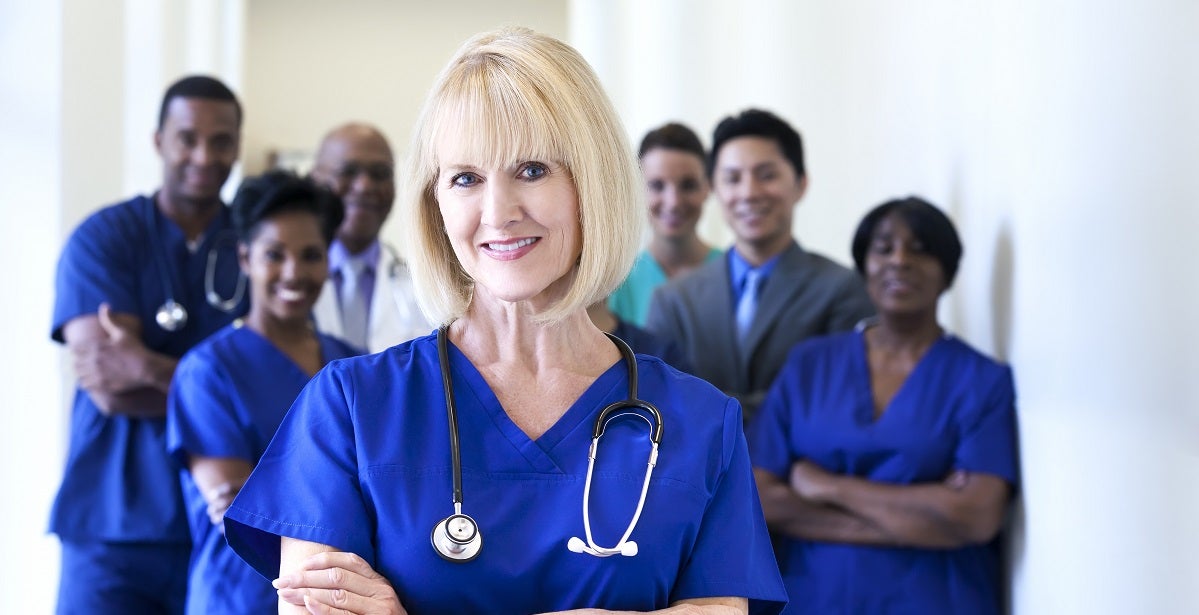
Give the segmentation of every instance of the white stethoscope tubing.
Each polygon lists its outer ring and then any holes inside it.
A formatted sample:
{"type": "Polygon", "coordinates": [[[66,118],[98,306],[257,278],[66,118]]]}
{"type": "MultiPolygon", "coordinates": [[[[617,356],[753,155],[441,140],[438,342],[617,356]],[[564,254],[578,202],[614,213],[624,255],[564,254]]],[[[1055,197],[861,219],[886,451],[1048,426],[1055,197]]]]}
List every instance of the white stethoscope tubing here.
{"type": "MultiPolygon", "coordinates": [[[[589,500],[593,471],[598,452],[599,436],[595,436],[591,442],[583,499],[583,520],[586,539],[586,548],[575,538],[568,542],[568,548],[574,552],[586,552],[601,558],[619,554],[634,556],[638,550],[637,543],[628,540],[637,524],[643,509],[653,470],[656,465],[658,453],[658,443],[651,441],[651,450],[643,483],[634,515],[621,538],[616,545],[610,548],[601,547],[593,540],[589,516],[589,500]]],[[[653,428],[649,419],[637,413],[625,412],[608,418],[604,423],[605,427],[612,419],[627,415],[635,416],[644,420],[653,428]]]]}

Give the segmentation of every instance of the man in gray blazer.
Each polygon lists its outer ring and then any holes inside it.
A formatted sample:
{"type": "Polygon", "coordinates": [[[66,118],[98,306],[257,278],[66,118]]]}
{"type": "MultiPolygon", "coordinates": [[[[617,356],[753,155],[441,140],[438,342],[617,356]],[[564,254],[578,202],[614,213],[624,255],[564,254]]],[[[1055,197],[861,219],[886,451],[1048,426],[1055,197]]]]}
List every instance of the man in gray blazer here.
{"type": "Polygon", "coordinates": [[[747,421],[753,416],[792,347],[808,337],[846,330],[874,312],[859,275],[825,257],[803,250],[792,236],[792,215],[807,186],[800,135],[781,118],[766,111],[751,109],[721,121],[715,131],[707,170],[736,242],[727,255],[656,289],[645,328],[682,346],[696,373],[741,402],[747,421]]]}

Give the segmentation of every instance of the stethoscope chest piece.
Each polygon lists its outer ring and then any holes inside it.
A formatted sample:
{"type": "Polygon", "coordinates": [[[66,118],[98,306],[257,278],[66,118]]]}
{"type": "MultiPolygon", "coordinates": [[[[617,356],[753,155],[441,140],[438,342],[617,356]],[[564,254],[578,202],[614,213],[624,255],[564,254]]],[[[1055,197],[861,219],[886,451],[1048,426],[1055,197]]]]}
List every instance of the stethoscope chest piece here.
{"type": "Polygon", "coordinates": [[[432,545],[440,556],[449,561],[462,563],[472,560],[478,555],[481,549],[482,539],[476,522],[468,515],[458,513],[448,517],[434,527],[431,536],[432,545]]]}
{"type": "Polygon", "coordinates": [[[188,314],[183,305],[169,297],[158,309],[155,315],[155,321],[162,329],[171,332],[177,331],[181,329],[186,325],[188,318],[188,314]]]}

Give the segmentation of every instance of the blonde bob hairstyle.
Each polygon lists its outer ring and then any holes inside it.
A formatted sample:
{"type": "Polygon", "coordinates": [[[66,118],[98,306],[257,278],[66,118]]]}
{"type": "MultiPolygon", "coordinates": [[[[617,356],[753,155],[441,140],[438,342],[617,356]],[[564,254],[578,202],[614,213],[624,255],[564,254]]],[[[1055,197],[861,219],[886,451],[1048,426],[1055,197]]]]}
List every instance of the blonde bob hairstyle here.
{"type": "Polygon", "coordinates": [[[438,157],[439,138],[463,138],[467,155],[482,163],[503,167],[530,160],[561,163],[572,178],[577,196],[582,249],[565,296],[537,319],[551,324],[608,296],[628,274],[640,243],[644,211],[639,169],[622,124],[592,69],[576,50],[560,41],[524,28],[507,28],[473,37],[462,46],[437,78],[418,117],[403,173],[405,184],[400,203],[413,282],[420,307],[433,322],[446,323],[464,314],[472,301],[474,282],[463,269],[449,241],[436,198],[436,184],[441,164],[438,157]]]}

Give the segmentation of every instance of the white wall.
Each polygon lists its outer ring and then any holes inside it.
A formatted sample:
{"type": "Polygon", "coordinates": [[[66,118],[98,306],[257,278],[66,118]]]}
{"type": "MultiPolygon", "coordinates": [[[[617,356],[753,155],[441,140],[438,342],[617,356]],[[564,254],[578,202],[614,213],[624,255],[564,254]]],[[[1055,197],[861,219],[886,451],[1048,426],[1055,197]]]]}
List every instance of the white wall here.
{"type": "Polygon", "coordinates": [[[5,323],[4,350],[0,355],[0,504],[0,595],[5,596],[5,609],[20,612],[48,612],[47,599],[53,596],[57,581],[58,543],[45,533],[50,505],[65,452],[66,424],[58,354],[48,341],[54,261],[59,243],[63,192],[60,169],[61,100],[62,86],[59,77],[64,30],[59,2],[20,3],[4,2],[0,4],[0,209],[6,221],[0,227],[0,261],[7,264],[4,276],[5,300],[0,302],[0,322],[5,323]]]}
{"type": "Polygon", "coordinates": [[[633,135],[667,119],[680,118],[709,133],[717,118],[750,105],[772,109],[793,122],[805,136],[813,183],[794,224],[803,244],[847,262],[850,232],[865,210],[889,197],[918,192],[949,210],[964,237],[966,256],[956,289],[942,305],[946,324],[979,347],[1012,361],[1017,374],[1025,484],[1012,535],[1014,613],[1194,613],[1199,600],[1199,383],[1194,347],[1199,340],[1199,278],[1196,274],[1199,185],[1199,5],[1165,0],[1141,2],[793,2],[788,0],[619,2],[573,0],[571,37],[600,70],[633,135]]]}
{"type": "MultiPolygon", "coordinates": [[[[14,612],[46,612],[57,580],[57,545],[43,532],[67,437],[59,351],[47,340],[53,266],[63,234],[98,205],[156,185],[161,171],[149,147],[161,87],[183,71],[212,71],[236,86],[247,106],[246,165],[256,171],[266,147],[310,148],[327,127],[351,117],[377,122],[403,150],[422,93],[451,52],[468,34],[504,23],[523,23],[552,34],[568,35],[601,72],[635,142],[645,129],[670,119],[686,121],[707,138],[716,119],[747,106],[764,106],[795,122],[805,136],[813,185],[797,216],[796,231],[806,246],[848,262],[848,235],[865,209],[890,196],[918,192],[951,210],[968,249],[957,289],[943,306],[947,324],[981,348],[1009,359],[1017,370],[1025,479],[1023,506],[1013,535],[1015,613],[1181,613],[1193,611],[1199,597],[1189,583],[1199,577],[1199,382],[1192,348],[1199,339],[1199,285],[1193,272],[1199,183],[1199,4],[1159,0],[1132,3],[1067,1],[1002,3],[931,1],[922,3],[675,0],[600,0],[426,3],[347,3],[334,15],[314,0],[126,1],[122,4],[67,0],[28,3],[0,0],[0,210],[11,215],[0,242],[6,262],[16,263],[0,317],[15,325],[3,363],[0,506],[0,593],[14,612]]],[[[719,242],[728,241],[718,215],[708,215],[704,233],[719,242]]]]}

